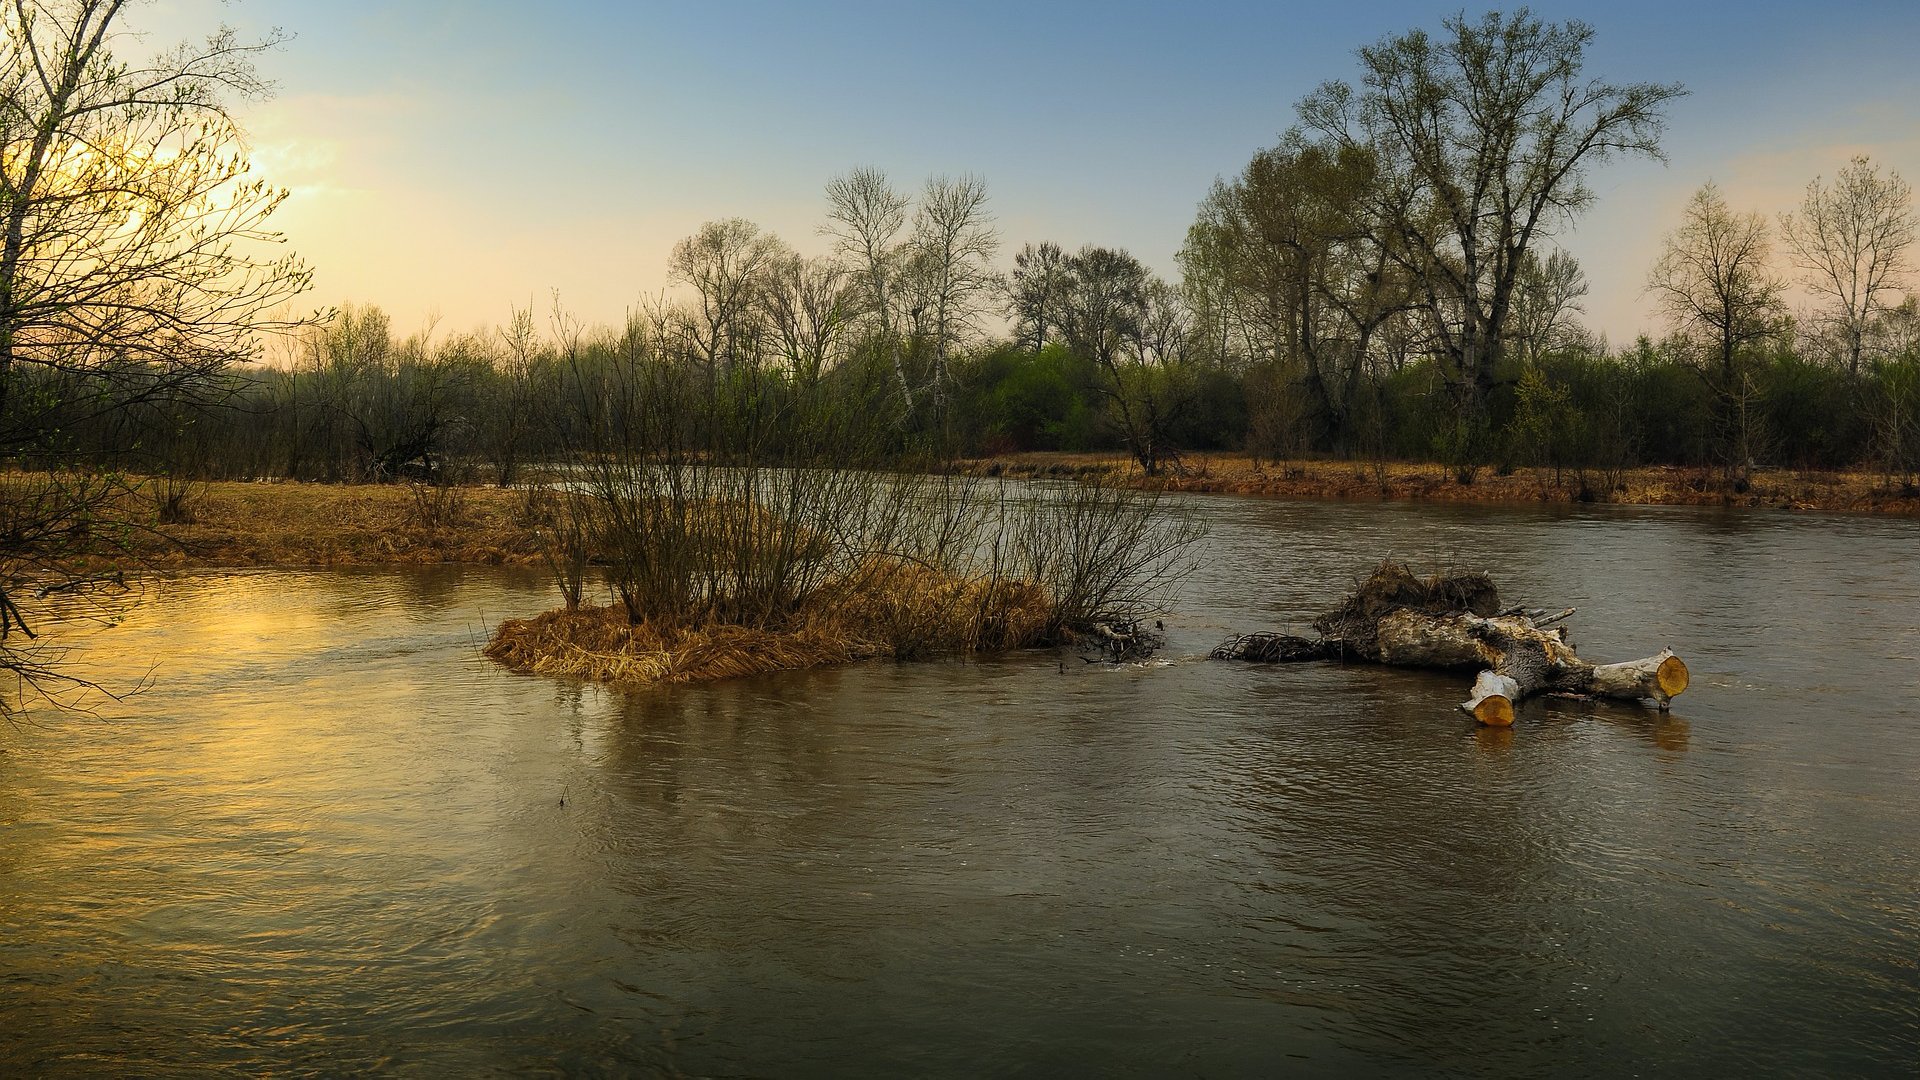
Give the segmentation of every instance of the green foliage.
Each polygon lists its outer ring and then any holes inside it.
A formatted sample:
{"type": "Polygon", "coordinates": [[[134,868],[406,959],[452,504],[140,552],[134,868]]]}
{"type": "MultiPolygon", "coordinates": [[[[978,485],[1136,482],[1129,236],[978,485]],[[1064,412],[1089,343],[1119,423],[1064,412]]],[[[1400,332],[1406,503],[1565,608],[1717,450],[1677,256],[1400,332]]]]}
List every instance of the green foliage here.
{"type": "Polygon", "coordinates": [[[1510,449],[1518,459],[1537,467],[1552,467],[1557,481],[1562,468],[1568,463],[1584,434],[1585,417],[1574,403],[1570,389],[1564,384],[1551,381],[1542,369],[1536,366],[1524,371],[1516,387],[1517,405],[1507,431],[1510,449]]]}
{"type": "Polygon", "coordinates": [[[1053,343],[1035,352],[1009,345],[990,350],[965,368],[962,378],[965,389],[964,408],[971,447],[973,451],[1016,452],[1039,450],[1084,451],[1102,447],[1099,398],[1091,389],[1094,375],[1091,364],[1053,343]]]}
{"type": "Polygon", "coordinates": [[[1189,363],[1176,370],[1187,383],[1191,405],[1173,426],[1176,447],[1183,450],[1222,451],[1237,449],[1245,442],[1249,423],[1249,408],[1246,382],[1231,372],[1217,366],[1189,363]]]}

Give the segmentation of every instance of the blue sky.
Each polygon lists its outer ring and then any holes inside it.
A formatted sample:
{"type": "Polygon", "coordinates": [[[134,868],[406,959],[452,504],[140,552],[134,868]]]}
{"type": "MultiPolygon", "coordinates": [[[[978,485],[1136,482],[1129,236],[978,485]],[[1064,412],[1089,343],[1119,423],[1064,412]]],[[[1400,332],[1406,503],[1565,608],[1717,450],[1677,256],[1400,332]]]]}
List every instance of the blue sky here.
{"type": "MultiPolygon", "coordinates": [[[[905,189],[936,173],[977,173],[986,179],[1008,256],[1028,240],[1123,245],[1168,275],[1197,201],[1291,123],[1293,104],[1322,80],[1356,77],[1355,48],[1415,26],[1434,28],[1458,5],[1377,2],[1368,4],[647,3],[384,0],[152,0],[126,17],[147,36],[122,48],[157,47],[226,22],[254,35],[277,25],[296,36],[260,63],[280,92],[242,110],[260,171],[295,190],[277,223],[316,268],[315,304],[380,303],[402,328],[467,329],[502,321],[513,304],[545,306],[551,289],[589,322],[614,322],[634,299],[663,289],[668,248],[707,219],[746,216],[808,252],[820,250],[821,186],[850,165],[878,165],[905,189]]],[[[1692,93],[1670,109],[1668,163],[1609,164],[1591,174],[1601,202],[1561,239],[1593,279],[1586,321],[1620,340],[1656,325],[1640,288],[1663,235],[1697,186],[1713,177],[1739,209],[1790,210],[1808,181],[1863,152],[1916,181],[1920,170],[1920,3],[1535,3],[1546,19],[1584,19],[1597,30],[1586,70],[1614,81],[1682,81],[1692,93]]]]}

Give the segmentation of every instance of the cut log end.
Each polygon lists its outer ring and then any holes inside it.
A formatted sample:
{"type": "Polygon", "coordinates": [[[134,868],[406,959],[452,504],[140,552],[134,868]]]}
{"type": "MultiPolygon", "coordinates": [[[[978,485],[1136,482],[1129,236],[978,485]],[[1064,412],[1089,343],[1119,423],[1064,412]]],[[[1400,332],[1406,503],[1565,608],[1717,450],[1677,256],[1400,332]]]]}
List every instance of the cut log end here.
{"type": "Polygon", "coordinates": [[[1472,714],[1481,725],[1492,727],[1512,727],[1515,717],[1515,709],[1512,701],[1504,696],[1492,695],[1481,700],[1472,707],[1472,714]]]}
{"type": "Polygon", "coordinates": [[[1513,725],[1515,717],[1515,701],[1524,696],[1523,686],[1512,678],[1492,671],[1483,671],[1477,678],[1470,698],[1459,707],[1472,716],[1482,725],[1504,727],[1513,725]]]}
{"type": "Polygon", "coordinates": [[[1661,692],[1668,698],[1674,697],[1685,691],[1690,684],[1690,673],[1685,663],[1677,656],[1669,653],[1660,664],[1656,672],[1656,682],[1661,692]]]}

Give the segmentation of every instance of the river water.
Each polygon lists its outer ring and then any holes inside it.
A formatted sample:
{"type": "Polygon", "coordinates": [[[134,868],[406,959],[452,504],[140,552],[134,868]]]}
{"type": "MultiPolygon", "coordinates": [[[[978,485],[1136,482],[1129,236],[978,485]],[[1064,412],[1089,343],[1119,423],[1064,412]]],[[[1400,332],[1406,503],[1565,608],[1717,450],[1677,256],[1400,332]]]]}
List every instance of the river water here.
{"type": "Polygon", "coordinates": [[[1388,1072],[1530,1075],[1915,1075],[1920,1049],[1920,529],[1910,521],[1659,509],[1527,510],[1187,498],[1177,507],[1210,525],[1204,559],[1168,615],[1170,663],[1116,669],[1046,653],[975,663],[881,664],[625,694],[500,671],[477,655],[490,624],[550,605],[538,576],[491,569],[200,574],[155,583],[116,628],[66,630],[78,667],[122,687],[151,674],[151,688],[92,717],[47,712],[0,736],[0,1075],[671,1073],[710,1075],[1359,1075],[1388,1072]],[[1467,687],[1457,676],[1330,666],[1259,667],[1193,660],[1232,632],[1300,625],[1382,556],[1494,570],[1509,601],[1578,606],[1574,639],[1589,658],[1624,660],[1674,645],[1695,679],[1670,716],[1632,707],[1530,702],[1512,732],[1479,731],[1454,708],[1467,687]]]}

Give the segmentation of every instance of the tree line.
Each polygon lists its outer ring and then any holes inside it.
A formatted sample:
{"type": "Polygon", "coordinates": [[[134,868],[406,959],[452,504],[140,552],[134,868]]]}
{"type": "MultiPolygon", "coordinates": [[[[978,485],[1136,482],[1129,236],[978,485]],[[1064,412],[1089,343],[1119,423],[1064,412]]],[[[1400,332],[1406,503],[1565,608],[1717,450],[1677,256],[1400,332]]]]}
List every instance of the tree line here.
{"type": "Polygon", "coordinates": [[[1585,272],[1553,239],[1594,200],[1587,171],[1617,156],[1659,157],[1665,108],[1685,92],[1676,84],[1614,84],[1585,73],[1591,27],[1545,22],[1522,9],[1406,32],[1359,50],[1360,78],[1326,83],[1296,105],[1294,126],[1203,197],[1169,282],[1120,247],[1027,242],[999,273],[1000,235],[979,177],[936,177],[908,192],[871,167],[853,169],[826,184],[821,226],[829,250],[812,258],[743,218],[708,222],[668,253],[673,294],[637,306],[623,327],[587,329],[561,307],[515,310],[503,326],[481,333],[397,336],[378,309],[348,309],[300,331],[279,365],[226,365],[223,380],[193,379],[193,394],[111,393],[94,384],[126,370],[202,371],[191,362],[80,363],[8,372],[7,423],[41,433],[17,458],[85,456],[204,476],[385,480],[462,468],[505,484],[577,442],[578,389],[633,341],[715,388],[749,378],[766,393],[876,393],[866,414],[897,453],[982,455],[1027,450],[1124,450],[1152,474],[1195,452],[1245,450],[1260,456],[1441,460],[1467,481],[1482,467],[1547,465],[1591,484],[1637,463],[1715,466],[1735,486],[1756,466],[1875,467],[1909,480],[1920,461],[1920,317],[1907,290],[1915,218],[1906,181],[1863,158],[1810,184],[1801,205],[1775,218],[1733,209],[1711,182],[1694,197],[1644,284],[1671,332],[1616,347],[1580,322],[1585,272]],[[1783,298],[1796,281],[1814,301],[1796,316],[1783,298]]]}
{"type": "MultiPolygon", "coordinates": [[[[308,281],[293,260],[219,259],[181,227],[172,247],[136,244],[111,228],[130,190],[151,192],[143,214],[203,222],[218,191],[227,241],[256,236],[283,193],[235,182],[238,166],[212,149],[171,159],[163,186],[150,156],[76,170],[57,161],[10,181],[16,194],[57,181],[96,198],[10,196],[10,214],[49,236],[91,229],[115,273],[36,277],[28,234],[0,273],[0,427],[10,459],[29,468],[76,462],[182,476],[381,481],[462,472],[509,484],[578,443],[594,373],[638,347],[720,389],[749,382],[762,394],[849,396],[895,454],[983,455],[1032,450],[1125,450],[1153,474],[1196,452],[1244,450],[1260,456],[1444,460],[1468,480],[1480,468],[1537,464],[1588,476],[1650,463],[1717,466],[1735,484],[1754,466],[1877,467],[1909,479],[1920,456],[1920,316],[1907,289],[1915,219],[1908,184],[1864,158],[1810,184],[1801,205],[1775,218],[1732,208],[1711,182],[1694,197],[1645,282],[1671,333],[1615,347],[1580,322],[1586,275],[1553,238],[1593,201],[1587,170],[1615,156],[1659,156],[1665,108],[1684,92],[1677,84],[1614,84],[1585,73],[1591,27],[1544,22],[1523,9],[1410,31],[1359,50],[1359,78],[1325,83],[1295,106],[1295,124],[1202,198],[1170,281],[1120,247],[1028,242],[998,271],[1002,241],[979,177],[935,177],[909,192],[873,168],[855,168],[826,184],[820,230],[829,250],[812,258],[743,218],[708,222],[667,254],[674,293],[638,305],[619,328],[588,328],[562,307],[516,309],[500,327],[474,333],[398,335],[378,308],[348,308],[290,329],[275,363],[245,363],[247,335],[308,281]],[[1815,302],[1796,316],[1783,299],[1795,279],[1815,302]]],[[[201,94],[170,103],[125,100],[119,125],[227,123],[209,88],[241,86],[252,47],[225,40],[176,76],[201,94]]],[[[25,102],[31,68],[13,67],[25,102]]]]}

